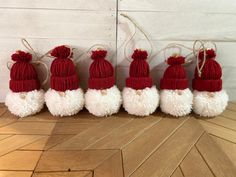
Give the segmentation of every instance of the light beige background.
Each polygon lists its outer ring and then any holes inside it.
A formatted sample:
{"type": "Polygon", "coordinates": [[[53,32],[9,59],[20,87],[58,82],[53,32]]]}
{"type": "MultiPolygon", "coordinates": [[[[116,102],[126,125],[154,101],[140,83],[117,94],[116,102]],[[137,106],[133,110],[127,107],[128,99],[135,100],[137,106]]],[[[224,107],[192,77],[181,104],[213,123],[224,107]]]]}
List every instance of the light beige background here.
{"type": "MultiPolygon", "coordinates": [[[[109,53],[108,57],[116,67],[117,85],[122,89],[128,74],[129,64],[123,55],[124,43],[134,31],[134,26],[126,19],[119,14],[125,13],[134,19],[143,29],[148,34],[154,47],[153,55],[169,43],[176,42],[192,47],[193,40],[200,39],[213,40],[218,45],[218,56],[217,60],[222,64],[224,74],[223,75],[224,88],[228,91],[231,100],[236,100],[236,9],[236,0],[200,0],[196,1],[192,0],[66,0],[4,0],[0,0],[0,102],[3,102],[8,89],[9,73],[5,63],[10,60],[10,55],[17,49],[25,50],[20,41],[21,38],[26,38],[31,44],[37,52],[42,54],[58,45],[64,44],[71,45],[76,48],[75,57],[85,52],[88,48],[94,44],[104,44],[109,46],[109,53]]],[[[78,66],[77,66],[82,87],[86,90],[88,75],[88,68],[91,61],[88,55],[84,54],[79,60],[78,66]]],[[[151,63],[152,75],[157,85],[166,67],[163,55],[160,54],[155,57],[151,63]]],[[[147,49],[150,52],[150,48],[142,33],[137,32],[134,39],[129,47],[129,56],[135,47],[147,49]]],[[[194,65],[186,67],[190,78],[192,77],[194,65]]],[[[43,68],[39,67],[41,80],[45,74],[43,68]]],[[[51,58],[44,58],[44,61],[50,66],[51,58]]],[[[184,55],[190,51],[184,50],[184,55]]]]}

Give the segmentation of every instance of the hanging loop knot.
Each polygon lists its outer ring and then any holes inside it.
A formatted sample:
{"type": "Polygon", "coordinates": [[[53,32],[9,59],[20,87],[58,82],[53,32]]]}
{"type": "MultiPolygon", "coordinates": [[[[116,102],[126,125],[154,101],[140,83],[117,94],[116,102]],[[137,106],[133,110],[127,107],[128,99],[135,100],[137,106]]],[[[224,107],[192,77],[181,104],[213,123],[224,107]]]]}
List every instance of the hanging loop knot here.
{"type": "Polygon", "coordinates": [[[30,53],[18,50],[18,51],[15,52],[11,57],[12,60],[16,62],[30,62],[32,59],[32,55],[30,53]]]}
{"type": "Polygon", "coordinates": [[[92,51],[91,58],[96,61],[96,60],[105,59],[106,55],[107,55],[107,51],[105,50],[100,49],[92,51]]]}
{"type": "MultiPolygon", "coordinates": [[[[136,29],[138,29],[144,36],[147,40],[148,43],[150,47],[149,56],[149,61],[148,61],[150,64],[153,59],[152,55],[153,49],[153,45],[151,41],[146,33],[142,28],[142,27],[137,24],[134,19],[133,19],[127,15],[122,13],[120,15],[126,18],[132,23],[134,27],[134,31],[130,38],[126,41],[124,48],[124,55],[127,60],[127,61],[131,62],[127,54],[127,50],[126,52],[128,45],[129,44],[130,44],[134,38],[136,34],[136,29]]],[[[145,59],[147,59],[148,55],[147,56],[145,59]]]]}
{"type": "Polygon", "coordinates": [[[185,57],[178,55],[174,55],[170,56],[167,60],[167,64],[171,66],[180,65],[185,63],[185,57]]]}
{"type": "Polygon", "coordinates": [[[139,49],[135,49],[137,50],[134,50],[134,52],[131,57],[135,60],[146,60],[148,56],[148,55],[147,51],[139,49]]]}
{"type": "Polygon", "coordinates": [[[68,46],[64,45],[56,47],[51,51],[50,55],[57,58],[71,58],[73,54],[72,50],[73,49],[68,46]]]}
{"type": "Polygon", "coordinates": [[[204,68],[205,64],[207,59],[215,59],[217,50],[217,47],[215,43],[211,41],[208,41],[196,40],[193,45],[193,53],[197,60],[197,66],[198,76],[201,77],[203,68],[204,68]],[[208,49],[206,48],[206,44],[210,44],[213,45],[214,49],[208,49]],[[197,49],[197,45],[199,43],[200,45],[197,49]],[[199,66],[200,64],[200,59],[201,61],[201,66],[199,66]]]}

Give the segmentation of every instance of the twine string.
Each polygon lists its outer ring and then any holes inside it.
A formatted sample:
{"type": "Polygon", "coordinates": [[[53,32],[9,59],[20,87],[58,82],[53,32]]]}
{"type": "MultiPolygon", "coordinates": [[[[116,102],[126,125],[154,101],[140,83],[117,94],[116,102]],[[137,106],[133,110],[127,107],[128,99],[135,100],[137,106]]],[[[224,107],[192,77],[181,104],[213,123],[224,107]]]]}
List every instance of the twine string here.
{"type": "Polygon", "coordinates": [[[196,40],[193,45],[193,53],[194,55],[197,60],[197,69],[199,77],[201,77],[202,72],[202,68],[203,69],[206,62],[206,52],[208,49],[207,47],[206,49],[206,44],[208,43],[212,44],[216,53],[217,53],[217,48],[216,44],[212,41],[208,41],[196,40]],[[203,52],[203,60],[201,66],[199,66],[200,64],[199,54],[202,50],[203,52]],[[197,48],[197,45],[199,42],[200,44],[199,48],[197,48]]]}
{"type": "Polygon", "coordinates": [[[153,50],[153,46],[149,38],[142,28],[135,22],[136,21],[127,15],[122,13],[120,15],[126,18],[133,24],[135,28],[134,32],[126,43],[124,49],[124,55],[126,59],[130,62],[131,62],[131,61],[127,55],[127,51],[126,53],[128,45],[132,40],[136,34],[136,29],[137,29],[144,35],[148,42],[150,46],[149,59],[149,64],[152,60],[152,56],[151,58],[153,50]]]}
{"type": "MultiPolygon", "coordinates": [[[[76,64],[78,63],[80,58],[84,55],[86,54],[89,58],[91,55],[92,50],[96,47],[96,50],[107,50],[109,54],[110,50],[109,52],[109,45],[105,44],[101,44],[97,43],[98,44],[94,44],[91,46],[85,51],[77,57],[74,59],[76,64]]],[[[115,53],[110,57],[110,60],[114,57],[115,53]]],[[[107,60],[109,60],[108,58],[107,60]]]]}

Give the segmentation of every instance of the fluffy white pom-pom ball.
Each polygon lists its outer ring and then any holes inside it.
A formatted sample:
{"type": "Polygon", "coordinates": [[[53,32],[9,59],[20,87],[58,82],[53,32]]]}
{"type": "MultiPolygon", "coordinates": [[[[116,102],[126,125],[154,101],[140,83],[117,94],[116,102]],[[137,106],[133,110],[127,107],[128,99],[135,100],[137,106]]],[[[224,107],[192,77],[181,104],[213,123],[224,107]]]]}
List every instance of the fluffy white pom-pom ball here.
{"type": "Polygon", "coordinates": [[[205,92],[196,91],[195,89],[193,96],[193,111],[201,116],[208,117],[213,117],[218,115],[222,113],[225,109],[228,103],[228,96],[225,90],[223,90],[216,92],[209,92],[203,91],[205,92]]]}
{"type": "Polygon", "coordinates": [[[68,90],[64,92],[59,92],[53,89],[49,89],[45,94],[45,101],[48,108],[52,115],[57,116],[69,116],[77,114],[79,111],[83,109],[84,103],[84,94],[82,89],[80,88],[79,88],[75,90],[68,90]]]}
{"type": "Polygon", "coordinates": [[[122,101],[120,90],[115,86],[112,87],[108,89],[100,90],[92,89],[88,89],[85,95],[85,106],[91,114],[92,114],[99,117],[112,115],[113,114],[118,112],[120,108],[122,101]]]}
{"type": "Polygon", "coordinates": [[[142,90],[137,90],[127,87],[124,88],[122,92],[123,102],[123,106],[126,111],[130,114],[138,116],[147,116],[153,113],[157,108],[159,104],[159,94],[157,89],[156,86],[151,86],[153,87],[149,88],[148,87],[142,90]]]}
{"type": "Polygon", "coordinates": [[[178,117],[179,116],[184,116],[190,113],[192,109],[193,95],[189,88],[182,90],[172,90],[164,89],[166,90],[161,90],[160,95],[160,107],[163,113],[170,114],[170,115],[178,117]]]}
{"type": "Polygon", "coordinates": [[[44,105],[44,91],[42,90],[32,90],[34,91],[26,92],[20,92],[16,93],[16,92],[9,91],[6,97],[5,104],[8,108],[11,113],[15,115],[20,117],[24,117],[36,114],[36,113],[40,112],[44,105]]]}

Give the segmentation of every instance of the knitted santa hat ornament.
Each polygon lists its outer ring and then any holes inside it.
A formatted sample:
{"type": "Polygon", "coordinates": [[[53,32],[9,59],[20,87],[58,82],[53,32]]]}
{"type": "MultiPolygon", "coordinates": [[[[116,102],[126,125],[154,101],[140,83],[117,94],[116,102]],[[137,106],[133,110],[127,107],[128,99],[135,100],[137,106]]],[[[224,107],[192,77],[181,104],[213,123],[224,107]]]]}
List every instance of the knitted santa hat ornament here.
{"type": "Polygon", "coordinates": [[[151,114],[155,111],[159,104],[159,95],[156,86],[153,85],[152,79],[150,76],[150,72],[149,65],[146,59],[148,55],[147,52],[139,49],[136,49],[133,54],[132,56],[133,60],[130,65],[129,76],[126,80],[126,86],[123,90],[122,94],[123,100],[123,105],[125,110],[130,114],[136,115],[139,116],[147,116],[151,114]]]}
{"type": "Polygon", "coordinates": [[[169,66],[165,71],[163,77],[160,82],[160,87],[161,91],[160,94],[160,107],[163,112],[174,116],[182,116],[186,115],[190,113],[192,108],[192,100],[193,98],[192,93],[188,87],[188,81],[185,68],[181,65],[185,63],[185,59],[183,56],[177,55],[173,55],[167,59],[167,63],[169,66]]]}
{"type": "Polygon", "coordinates": [[[55,48],[51,51],[51,56],[55,57],[51,65],[50,69],[51,73],[50,86],[51,88],[46,92],[45,97],[46,104],[50,112],[55,116],[70,116],[76,114],[83,108],[84,102],[84,95],[82,90],[79,86],[79,80],[76,71],[75,65],[71,59],[72,55],[72,52],[70,48],[63,45],[55,48]]]}
{"type": "Polygon", "coordinates": [[[16,51],[11,57],[14,62],[15,62],[11,68],[10,73],[10,80],[9,84],[10,90],[7,95],[6,98],[5,103],[8,108],[10,112],[17,116],[22,117],[24,117],[38,113],[43,107],[44,103],[44,92],[40,87],[40,83],[38,78],[37,73],[33,65],[30,63],[32,59],[32,54],[21,51],[16,51]]]}
{"type": "Polygon", "coordinates": [[[211,49],[204,49],[206,50],[201,50],[198,54],[198,59],[200,60],[195,70],[195,73],[194,78],[192,84],[194,90],[193,107],[194,112],[199,115],[209,117],[216,116],[222,113],[225,109],[227,105],[228,100],[228,96],[225,90],[222,90],[222,79],[221,81],[222,74],[222,70],[220,64],[215,60],[216,56],[215,50],[211,49]]]}
{"type": "Polygon", "coordinates": [[[85,95],[85,106],[91,114],[95,115],[96,116],[108,116],[118,112],[122,102],[121,95],[121,94],[119,90],[115,84],[115,80],[114,69],[111,63],[105,59],[107,52],[106,50],[94,50],[96,51],[92,51],[92,53],[91,57],[93,60],[92,64],[90,65],[89,72],[90,75],[88,83],[88,87],[89,87],[85,95]]]}

